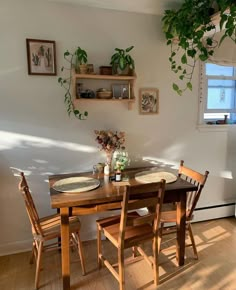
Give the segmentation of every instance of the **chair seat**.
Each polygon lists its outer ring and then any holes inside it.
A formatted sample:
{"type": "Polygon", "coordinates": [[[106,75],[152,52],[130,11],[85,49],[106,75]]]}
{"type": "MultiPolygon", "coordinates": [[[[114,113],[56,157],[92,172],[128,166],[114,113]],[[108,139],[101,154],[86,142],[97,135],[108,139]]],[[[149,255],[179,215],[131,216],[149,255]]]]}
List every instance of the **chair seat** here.
{"type": "MultiPolygon", "coordinates": [[[[39,220],[43,234],[44,239],[46,240],[56,238],[59,236],[60,236],[61,226],[61,219],[59,214],[55,214],[53,215],[52,215],[42,218],[39,220]]],[[[78,217],[74,216],[69,218],[69,229],[70,233],[77,232],[80,230],[81,225],[80,221],[78,217]]]]}
{"type": "MultiPolygon", "coordinates": [[[[126,228],[124,240],[124,248],[129,248],[135,245],[137,245],[137,240],[140,241],[140,244],[146,240],[150,240],[153,236],[153,230],[152,225],[146,224],[145,225],[135,226],[136,227],[131,226],[127,226],[126,228]]],[[[118,247],[118,242],[120,227],[120,216],[112,216],[114,217],[110,217],[99,220],[97,220],[97,224],[101,227],[103,231],[105,236],[108,237],[111,242],[117,247],[118,247]]],[[[136,218],[140,216],[137,212],[130,212],[132,213],[128,213],[128,219],[131,220],[132,218],[136,218]]]]}
{"type": "MultiPolygon", "coordinates": [[[[162,223],[167,223],[176,222],[177,218],[177,214],[176,210],[172,211],[165,211],[161,212],[161,216],[160,221],[162,223]]],[[[186,212],[186,221],[192,220],[189,217],[188,212],[186,212]]]]}

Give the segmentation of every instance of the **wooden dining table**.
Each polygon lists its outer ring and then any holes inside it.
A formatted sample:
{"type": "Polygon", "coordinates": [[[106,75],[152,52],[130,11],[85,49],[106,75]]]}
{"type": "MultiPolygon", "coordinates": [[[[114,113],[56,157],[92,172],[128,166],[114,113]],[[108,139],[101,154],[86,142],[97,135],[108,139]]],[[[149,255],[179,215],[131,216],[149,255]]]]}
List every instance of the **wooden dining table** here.
{"type": "MultiPolygon", "coordinates": [[[[61,220],[61,250],[62,268],[63,290],[70,290],[70,279],[69,228],[69,216],[91,215],[97,213],[121,208],[121,203],[125,187],[124,186],[127,182],[131,185],[138,184],[135,178],[135,174],[145,170],[152,170],[156,169],[152,167],[144,168],[135,168],[126,170],[125,173],[128,180],[120,183],[115,183],[110,180],[109,176],[105,176],[101,173],[84,172],[76,173],[52,175],[49,176],[51,207],[56,209],[60,212],[61,220]],[[57,191],[53,187],[54,183],[60,180],[71,177],[91,177],[100,180],[100,186],[95,189],[88,191],[76,193],[77,192],[70,193],[57,191]]],[[[197,190],[196,186],[178,177],[176,181],[171,183],[166,184],[164,203],[176,202],[177,218],[177,230],[176,253],[176,258],[179,266],[184,265],[185,247],[185,234],[186,212],[186,192],[197,190]]]]}

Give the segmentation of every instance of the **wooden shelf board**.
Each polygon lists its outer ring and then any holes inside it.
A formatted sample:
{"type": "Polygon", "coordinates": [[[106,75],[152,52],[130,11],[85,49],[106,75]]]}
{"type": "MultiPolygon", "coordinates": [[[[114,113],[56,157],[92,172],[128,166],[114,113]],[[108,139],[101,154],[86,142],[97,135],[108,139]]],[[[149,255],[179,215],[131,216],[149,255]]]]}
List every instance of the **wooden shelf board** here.
{"type": "Polygon", "coordinates": [[[84,79],[89,79],[106,80],[132,80],[136,79],[136,75],[132,76],[120,75],[108,75],[92,74],[75,74],[74,76],[75,78],[84,79]]]}
{"type": "Polygon", "coordinates": [[[126,102],[124,103],[134,102],[135,100],[134,98],[130,99],[112,99],[114,98],[108,99],[92,98],[78,98],[74,100],[75,104],[76,102],[85,101],[106,101],[121,102],[126,102]]]}

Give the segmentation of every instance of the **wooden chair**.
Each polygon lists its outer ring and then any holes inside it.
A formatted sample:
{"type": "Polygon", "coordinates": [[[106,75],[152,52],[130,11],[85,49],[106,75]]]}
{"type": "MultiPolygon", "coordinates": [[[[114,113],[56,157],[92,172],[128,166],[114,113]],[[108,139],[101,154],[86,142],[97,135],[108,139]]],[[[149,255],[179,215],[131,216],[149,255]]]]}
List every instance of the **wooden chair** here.
{"type": "MultiPolygon", "coordinates": [[[[184,166],[184,161],[181,159],[178,175],[182,178],[190,182],[199,188],[195,191],[187,193],[186,210],[186,230],[188,233],[192,244],[188,244],[185,246],[192,246],[195,258],[198,259],[198,255],[196,246],[191,225],[191,221],[193,220],[194,216],[193,214],[200,196],[205,184],[208,177],[209,172],[205,170],[205,175],[184,166]]],[[[165,224],[170,223],[176,223],[176,210],[174,206],[173,210],[169,210],[161,212],[161,223],[159,239],[159,251],[161,247],[162,236],[170,234],[175,233],[177,230],[176,226],[165,226],[165,224]]]]}
{"type": "Polygon", "coordinates": [[[143,258],[153,267],[155,284],[157,285],[159,280],[158,259],[158,235],[160,215],[163,201],[165,185],[165,179],[158,183],[146,184],[131,186],[127,186],[123,196],[121,215],[113,217],[97,220],[97,233],[98,267],[101,269],[102,261],[119,283],[119,289],[123,290],[125,286],[124,263],[124,251],[129,248],[133,248],[133,258],[129,262],[137,261],[143,258]],[[101,242],[101,233],[118,249],[118,264],[111,264],[103,255],[101,251],[102,247],[101,242]],[[147,241],[152,241],[153,251],[153,258],[148,257],[140,246],[147,241]],[[136,212],[131,211],[146,207],[147,207],[151,210],[146,215],[141,216],[136,212]],[[142,256],[136,257],[137,252],[142,256]],[[118,266],[118,273],[114,268],[118,266]],[[143,198],[143,194],[145,194],[145,198],[143,198]],[[151,195],[148,193],[155,193],[151,195]]]}
{"type": "MultiPolygon", "coordinates": [[[[60,227],[61,223],[59,214],[55,214],[41,218],[40,219],[31,194],[25,177],[23,172],[21,172],[21,179],[18,186],[21,193],[24,199],[27,212],[32,228],[33,241],[32,252],[30,263],[33,263],[33,258],[35,258],[36,264],[35,285],[35,289],[39,289],[39,278],[42,252],[55,249],[60,249],[60,243],[61,231],[60,227]]],[[[85,266],[81,240],[79,235],[79,231],[81,226],[79,219],[76,217],[70,217],[70,230],[71,246],[77,247],[80,258],[82,270],[82,274],[85,275],[85,266]]]]}

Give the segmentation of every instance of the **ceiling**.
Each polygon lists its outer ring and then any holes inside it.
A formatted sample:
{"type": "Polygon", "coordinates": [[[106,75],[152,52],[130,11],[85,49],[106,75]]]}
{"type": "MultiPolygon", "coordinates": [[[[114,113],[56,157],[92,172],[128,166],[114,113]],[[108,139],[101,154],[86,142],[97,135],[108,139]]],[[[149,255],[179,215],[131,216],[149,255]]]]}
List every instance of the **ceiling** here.
{"type": "Polygon", "coordinates": [[[164,11],[167,9],[171,9],[178,8],[183,0],[45,0],[48,1],[62,3],[67,4],[82,5],[92,7],[102,8],[123,11],[125,11],[141,13],[159,15],[163,15],[164,11]]]}

